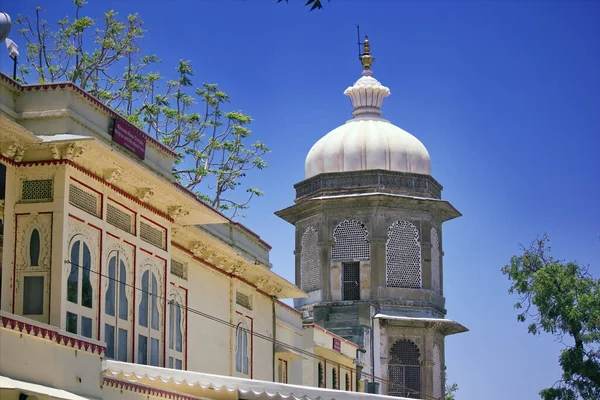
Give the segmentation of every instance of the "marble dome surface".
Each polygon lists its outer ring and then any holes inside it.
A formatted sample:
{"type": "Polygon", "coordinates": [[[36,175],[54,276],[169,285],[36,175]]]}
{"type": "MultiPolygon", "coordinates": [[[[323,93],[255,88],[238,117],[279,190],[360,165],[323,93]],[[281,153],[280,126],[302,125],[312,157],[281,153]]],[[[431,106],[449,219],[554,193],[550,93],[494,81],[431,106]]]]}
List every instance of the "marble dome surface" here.
{"type": "Polygon", "coordinates": [[[362,77],[352,86],[346,89],[344,94],[349,96],[354,109],[353,113],[354,118],[330,132],[319,140],[310,150],[305,160],[305,179],[324,173],[369,170],[377,169],[431,175],[430,157],[426,148],[416,137],[382,118],[381,108],[384,98],[390,95],[390,90],[372,77],[370,70],[365,70],[362,77]]]}

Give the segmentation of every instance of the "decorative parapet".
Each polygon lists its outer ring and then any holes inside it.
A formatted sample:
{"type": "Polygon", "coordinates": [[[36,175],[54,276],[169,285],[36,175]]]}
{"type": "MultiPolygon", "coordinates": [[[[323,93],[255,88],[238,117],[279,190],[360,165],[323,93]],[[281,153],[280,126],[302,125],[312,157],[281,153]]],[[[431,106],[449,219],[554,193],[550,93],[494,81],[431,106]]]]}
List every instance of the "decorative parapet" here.
{"type": "Polygon", "coordinates": [[[106,347],[104,343],[60,330],[54,327],[26,318],[2,311],[0,311],[0,327],[31,336],[54,342],[58,344],[78,350],[85,351],[102,357],[105,355],[106,347]]]}
{"type": "Polygon", "coordinates": [[[142,384],[104,376],[103,379],[103,385],[107,387],[116,388],[114,389],[129,391],[145,395],[150,396],[173,400],[202,400],[203,398],[176,392],[169,390],[160,389],[142,384]]]}
{"type": "Polygon", "coordinates": [[[366,171],[357,171],[326,173],[320,174],[295,184],[296,194],[296,201],[319,194],[343,191],[353,191],[362,192],[369,191],[388,192],[437,199],[441,199],[442,185],[429,175],[383,170],[370,170],[366,171]]]}

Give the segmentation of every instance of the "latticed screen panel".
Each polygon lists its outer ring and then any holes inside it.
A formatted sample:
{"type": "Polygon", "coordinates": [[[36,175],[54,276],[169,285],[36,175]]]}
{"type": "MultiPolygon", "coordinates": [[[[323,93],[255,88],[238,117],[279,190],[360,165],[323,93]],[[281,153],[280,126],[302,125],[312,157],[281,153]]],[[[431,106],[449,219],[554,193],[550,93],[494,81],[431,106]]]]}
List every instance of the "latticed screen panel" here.
{"type": "Polygon", "coordinates": [[[74,206],[88,213],[97,217],[100,217],[100,195],[83,189],[77,185],[71,183],[69,187],[69,203],[74,206]]]}
{"type": "Polygon", "coordinates": [[[368,260],[370,257],[370,245],[368,241],[368,231],[364,224],[355,220],[345,220],[335,227],[333,235],[334,243],[332,250],[332,260],[368,260]]]}
{"type": "Polygon", "coordinates": [[[301,241],[301,251],[300,286],[302,290],[308,292],[320,289],[320,261],[318,245],[318,235],[316,229],[310,225],[304,232],[301,241]]]}
{"type": "Polygon", "coordinates": [[[431,232],[431,268],[432,284],[432,288],[435,292],[440,293],[440,280],[441,282],[440,273],[440,251],[438,234],[436,229],[432,227],[431,232]]]}
{"type": "Polygon", "coordinates": [[[187,280],[187,269],[184,264],[178,261],[172,259],[171,262],[171,266],[170,270],[172,274],[182,279],[187,280]]]}
{"type": "Polygon", "coordinates": [[[421,269],[421,247],[419,241],[419,236],[416,226],[410,222],[402,220],[403,221],[396,221],[388,228],[388,239],[386,245],[386,283],[388,287],[421,288],[422,284],[421,269]]]}
{"type": "Polygon", "coordinates": [[[440,350],[438,344],[435,344],[433,350],[433,376],[432,380],[433,388],[433,396],[441,399],[442,393],[442,376],[441,363],[440,350]]]}
{"type": "Polygon", "coordinates": [[[241,306],[249,310],[251,310],[252,309],[250,297],[247,295],[238,291],[237,293],[236,291],[236,303],[241,306]]]}
{"type": "Polygon", "coordinates": [[[45,202],[52,201],[53,197],[53,181],[50,179],[43,180],[26,180],[22,182],[21,200],[25,202],[45,202]]]}
{"type": "Polygon", "coordinates": [[[421,379],[420,352],[417,345],[409,340],[403,339],[394,343],[390,351],[390,361],[388,365],[388,379],[390,382],[388,390],[388,394],[392,396],[398,396],[410,398],[421,398],[421,379]]]}
{"type": "Polygon", "coordinates": [[[132,234],[134,233],[134,217],[132,213],[124,211],[117,207],[111,204],[107,204],[106,217],[107,222],[112,225],[122,230],[132,234]]]}
{"type": "Polygon", "coordinates": [[[360,300],[360,262],[343,262],[342,265],[342,272],[343,276],[342,285],[343,285],[342,289],[342,300],[348,301],[349,300],[360,300]]]}
{"type": "Polygon", "coordinates": [[[145,222],[141,221],[140,224],[140,238],[145,241],[157,247],[162,249],[166,249],[166,232],[164,229],[160,229],[156,228],[145,222]]]}

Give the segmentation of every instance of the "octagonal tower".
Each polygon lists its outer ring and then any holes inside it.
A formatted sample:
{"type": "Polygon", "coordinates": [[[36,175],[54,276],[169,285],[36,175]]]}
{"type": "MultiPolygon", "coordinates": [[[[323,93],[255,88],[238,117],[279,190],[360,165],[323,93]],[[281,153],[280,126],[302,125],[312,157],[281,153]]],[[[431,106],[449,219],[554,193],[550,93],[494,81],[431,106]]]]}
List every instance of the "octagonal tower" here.
{"type": "Polygon", "coordinates": [[[366,37],[361,61],[363,65],[362,77],[343,93],[351,98],[353,118],[320,139],[307,154],[305,166],[305,179],[295,185],[296,193],[295,205],[275,213],[296,227],[295,252],[296,284],[309,294],[309,298],[296,300],[295,306],[303,311],[304,318],[358,344],[365,352],[360,358],[364,371],[381,379],[380,393],[414,398],[444,397],[444,336],[467,331],[465,327],[446,318],[445,299],[443,295],[443,275],[442,224],[461,215],[448,201],[442,200],[442,187],[431,175],[430,155],[424,145],[412,135],[382,118],[381,105],[391,91],[372,76],[370,46],[366,37]]]}

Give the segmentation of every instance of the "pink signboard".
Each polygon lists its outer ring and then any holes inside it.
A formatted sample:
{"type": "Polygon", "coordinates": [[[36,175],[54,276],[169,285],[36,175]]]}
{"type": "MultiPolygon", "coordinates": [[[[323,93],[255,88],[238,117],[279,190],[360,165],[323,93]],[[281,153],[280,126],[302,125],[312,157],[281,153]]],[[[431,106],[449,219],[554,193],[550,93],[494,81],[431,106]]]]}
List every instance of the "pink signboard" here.
{"type": "Polygon", "coordinates": [[[340,339],[336,338],[333,338],[333,350],[338,351],[336,352],[341,352],[341,343],[340,339]]]}
{"type": "Polygon", "coordinates": [[[142,159],[145,159],[146,139],[144,134],[142,133],[135,127],[129,123],[119,118],[116,118],[114,123],[113,138],[114,141],[135,154],[142,159]]]}

